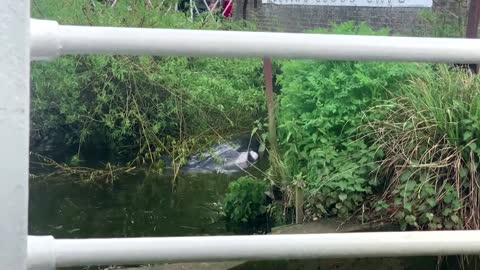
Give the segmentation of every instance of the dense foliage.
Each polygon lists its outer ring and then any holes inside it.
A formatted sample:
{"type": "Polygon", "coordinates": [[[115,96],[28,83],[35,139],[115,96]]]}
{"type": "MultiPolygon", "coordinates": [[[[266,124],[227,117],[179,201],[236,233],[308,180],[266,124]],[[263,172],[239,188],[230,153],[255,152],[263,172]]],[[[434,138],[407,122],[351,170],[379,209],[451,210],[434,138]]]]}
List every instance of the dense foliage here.
{"type": "MultiPolygon", "coordinates": [[[[432,229],[475,229],[480,227],[477,175],[480,149],[476,141],[480,134],[480,80],[467,71],[440,65],[377,63],[299,61],[287,61],[282,64],[280,106],[278,110],[279,127],[284,164],[294,185],[303,185],[307,196],[305,207],[307,218],[317,218],[323,216],[349,216],[361,212],[364,219],[399,223],[403,228],[432,229]]],[[[336,33],[349,33],[386,34],[386,32],[374,32],[362,25],[356,27],[348,23],[332,27],[336,33]]]]}
{"type": "MultiPolygon", "coordinates": [[[[416,66],[412,64],[399,64],[375,62],[287,61],[282,65],[282,74],[279,79],[282,88],[279,100],[280,106],[278,110],[279,134],[283,151],[283,160],[289,174],[298,184],[299,180],[305,186],[307,197],[307,214],[311,217],[334,215],[344,216],[351,213],[364,203],[366,196],[372,193],[372,189],[375,185],[375,179],[371,174],[375,167],[374,161],[382,152],[371,151],[369,137],[357,137],[358,128],[368,119],[377,116],[363,113],[369,108],[383,101],[390,91],[396,91],[400,82],[404,81],[416,66]]],[[[330,31],[339,33],[386,35],[386,31],[374,31],[362,24],[356,27],[352,22],[334,26],[330,31]]]]}
{"type": "MultiPolygon", "coordinates": [[[[186,156],[213,138],[217,140],[232,133],[249,130],[255,120],[262,116],[264,109],[261,72],[262,62],[258,59],[239,59],[172,57],[147,57],[103,56],[79,56],[63,57],[51,62],[34,63],[32,67],[32,135],[33,145],[48,143],[68,148],[75,160],[92,157],[85,156],[92,148],[97,156],[100,148],[128,160],[135,159],[141,162],[154,162],[167,153],[179,167],[185,160],[186,156]]],[[[61,23],[120,26],[157,27],[163,28],[242,29],[243,25],[227,21],[221,22],[202,17],[191,22],[184,13],[167,11],[164,6],[151,7],[140,1],[120,1],[112,8],[98,1],[74,1],[36,0],[32,12],[35,17],[56,19],[61,23]]]]}
{"type": "Polygon", "coordinates": [[[241,177],[230,184],[224,201],[224,209],[227,221],[239,224],[252,224],[267,213],[267,194],[268,188],[267,184],[263,181],[246,176],[247,177],[241,177]]]}

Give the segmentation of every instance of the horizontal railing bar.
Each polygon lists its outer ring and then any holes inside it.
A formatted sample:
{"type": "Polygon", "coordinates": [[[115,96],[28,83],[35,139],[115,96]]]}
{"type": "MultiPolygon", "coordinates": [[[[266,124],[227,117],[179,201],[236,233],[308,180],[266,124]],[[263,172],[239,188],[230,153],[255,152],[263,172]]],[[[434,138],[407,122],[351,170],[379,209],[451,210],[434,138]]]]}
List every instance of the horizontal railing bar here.
{"type": "Polygon", "coordinates": [[[58,25],[55,21],[31,20],[31,55],[33,59],[53,58],[61,55],[84,54],[108,54],[112,55],[205,56],[304,58],[340,60],[375,60],[462,63],[480,63],[480,39],[429,38],[407,37],[366,36],[289,33],[190,30],[158,29],[110,27],[66,26],[58,25]]]}
{"type": "Polygon", "coordinates": [[[66,267],[92,265],[126,265],[150,263],[195,262],[241,260],[274,260],[297,259],[332,258],[377,257],[426,256],[480,254],[480,231],[419,231],[415,232],[378,232],[356,233],[304,234],[280,235],[223,236],[180,237],[138,238],[92,239],[63,239],[55,240],[50,237],[29,236],[29,252],[28,256],[30,265],[52,265],[51,260],[58,267],[66,267]],[[39,259],[50,257],[50,264],[39,259]]]}

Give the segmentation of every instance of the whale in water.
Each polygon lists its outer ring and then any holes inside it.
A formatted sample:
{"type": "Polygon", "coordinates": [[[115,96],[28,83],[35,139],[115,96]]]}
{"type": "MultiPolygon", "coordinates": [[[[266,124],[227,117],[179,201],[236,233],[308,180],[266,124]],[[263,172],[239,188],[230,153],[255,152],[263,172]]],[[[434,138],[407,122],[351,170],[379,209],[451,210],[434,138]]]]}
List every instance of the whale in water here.
{"type": "Polygon", "coordinates": [[[181,170],[185,172],[207,172],[230,173],[239,171],[249,167],[257,161],[259,157],[258,153],[249,147],[248,143],[246,148],[239,140],[215,145],[210,150],[200,154],[191,156],[187,161],[186,165],[181,170]]]}

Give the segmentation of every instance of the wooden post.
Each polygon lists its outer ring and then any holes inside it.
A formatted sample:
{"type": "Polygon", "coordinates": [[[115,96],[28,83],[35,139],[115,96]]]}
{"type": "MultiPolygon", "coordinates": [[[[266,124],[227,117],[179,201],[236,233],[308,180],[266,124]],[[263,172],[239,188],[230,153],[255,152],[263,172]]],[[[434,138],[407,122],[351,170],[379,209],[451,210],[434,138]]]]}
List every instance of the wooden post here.
{"type": "Polygon", "coordinates": [[[276,130],[275,111],[275,105],[273,89],[272,70],[272,66],[271,59],[266,57],[263,61],[264,63],[264,70],[265,90],[268,118],[268,125],[269,139],[270,147],[271,151],[277,154],[278,150],[276,130]]]}
{"type": "Polygon", "coordinates": [[[296,224],[302,224],[304,219],[304,213],[303,209],[304,203],[304,194],[303,185],[297,185],[295,188],[295,202],[296,224]]]}
{"type": "MultiPolygon", "coordinates": [[[[285,178],[283,171],[276,159],[279,159],[279,150],[277,142],[276,126],[275,113],[275,103],[273,90],[272,67],[272,63],[270,58],[266,57],[265,56],[264,60],[264,69],[265,91],[267,107],[268,119],[268,128],[270,151],[270,161],[273,171],[275,175],[281,178],[285,178]]],[[[296,222],[297,224],[302,223],[304,218],[303,209],[304,201],[303,184],[301,183],[295,187],[295,200],[296,222]]]]}
{"type": "MultiPolygon", "coordinates": [[[[471,0],[470,3],[468,13],[468,18],[466,32],[466,38],[477,38],[480,14],[480,0],[471,0]]],[[[469,64],[469,68],[475,73],[478,73],[479,69],[479,65],[477,64],[469,64]]]]}

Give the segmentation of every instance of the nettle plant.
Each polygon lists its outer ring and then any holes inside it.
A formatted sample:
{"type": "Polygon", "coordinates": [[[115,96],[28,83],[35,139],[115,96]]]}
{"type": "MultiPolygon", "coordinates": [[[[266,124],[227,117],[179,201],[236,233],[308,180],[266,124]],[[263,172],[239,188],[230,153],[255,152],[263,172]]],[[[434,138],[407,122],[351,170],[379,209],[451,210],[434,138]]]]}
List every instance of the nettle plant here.
{"type": "MultiPolygon", "coordinates": [[[[404,81],[415,69],[415,65],[377,62],[329,61],[284,61],[282,68],[282,74],[278,76],[281,87],[278,112],[279,134],[284,163],[291,177],[305,186],[306,198],[306,214],[312,218],[331,215],[346,216],[358,209],[368,195],[372,193],[372,187],[376,185],[375,177],[370,174],[376,167],[374,162],[382,153],[371,148],[372,140],[369,136],[358,136],[358,129],[370,118],[379,117],[380,113],[368,113],[369,108],[379,103],[387,97],[389,91],[396,91],[400,82],[404,81]]],[[[327,32],[349,34],[387,35],[387,30],[374,31],[363,24],[355,26],[352,22],[339,25],[334,25],[331,30],[319,30],[314,32],[327,32]]]]}
{"type": "Polygon", "coordinates": [[[246,176],[245,177],[241,177],[235,181],[229,184],[228,190],[224,202],[224,209],[226,218],[228,222],[232,222],[238,224],[251,224],[256,222],[260,218],[261,218],[267,214],[267,205],[268,207],[267,196],[268,186],[266,182],[261,180],[246,176]]]}

